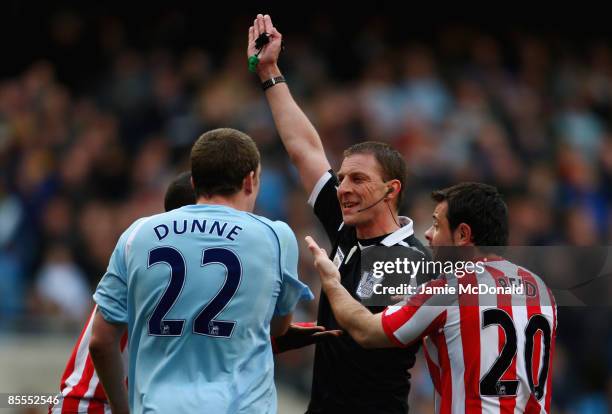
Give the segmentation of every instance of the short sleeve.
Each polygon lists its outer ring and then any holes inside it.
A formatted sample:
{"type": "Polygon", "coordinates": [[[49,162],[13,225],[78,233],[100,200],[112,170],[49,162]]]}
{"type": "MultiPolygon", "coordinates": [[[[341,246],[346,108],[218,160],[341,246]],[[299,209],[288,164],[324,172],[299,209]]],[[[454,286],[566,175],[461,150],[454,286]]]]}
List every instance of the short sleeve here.
{"type": "Polygon", "coordinates": [[[323,226],[330,240],[333,244],[337,238],[338,232],[343,221],[341,209],[337,196],[337,192],[338,180],[333,170],[329,170],[318,180],[308,200],[308,204],[312,207],[316,216],[323,226]]]}
{"type": "Polygon", "coordinates": [[[102,315],[107,322],[114,323],[128,323],[127,298],[127,280],[126,249],[130,236],[144,219],[141,219],[128,228],[121,236],[112,254],[106,271],[99,283],[93,297],[102,315]]]}
{"type": "Polygon", "coordinates": [[[309,287],[300,281],[298,277],[298,247],[296,238],[289,226],[282,222],[275,222],[275,229],[279,239],[280,247],[281,281],[281,289],[277,301],[275,309],[275,315],[283,316],[293,312],[298,303],[302,300],[311,300],[315,298],[309,287]]]}
{"type": "MultiPolygon", "coordinates": [[[[405,303],[387,307],[383,312],[381,320],[383,329],[387,336],[396,346],[405,347],[411,345],[422,338],[435,332],[444,326],[447,316],[449,310],[447,297],[441,298],[428,293],[418,293],[407,298],[405,303]]],[[[427,287],[442,287],[446,285],[446,280],[442,279],[428,282],[427,287]]]]}

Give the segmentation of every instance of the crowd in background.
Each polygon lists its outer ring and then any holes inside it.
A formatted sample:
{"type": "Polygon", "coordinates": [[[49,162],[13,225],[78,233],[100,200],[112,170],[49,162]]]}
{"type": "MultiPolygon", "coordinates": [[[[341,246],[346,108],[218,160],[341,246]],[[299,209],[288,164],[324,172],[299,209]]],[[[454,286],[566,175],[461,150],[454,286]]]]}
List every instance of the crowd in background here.
{"type": "MultiPolygon", "coordinates": [[[[69,326],[79,328],[92,307],[91,295],[106,266],[119,235],[137,218],[161,212],[166,184],[180,172],[189,168],[189,146],[207,129],[228,126],[246,131],[257,142],[263,158],[262,186],[256,213],[288,222],[300,241],[307,233],[326,239],[308,206],[296,174],[284,152],[257,79],[246,70],[246,29],[231,33],[224,54],[196,46],[177,50],[165,47],[137,48],[129,43],[130,24],[115,18],[95,27],[85,27],[77,14],[67,14],[51,27],[50,36],[57,49],[69,50],[94,30],[98,40],[91,45],[103,65],[96,72],[84,74],[87,83],[69,78],[57,60],[33,58],[28,66],[0,80],[0,330],[35,330],[69,326]]],[[[469,179],[495,184],[504,195],[510,210],[510,243],[516,245],[607,245],[612,241],[612,43],[604,41],[565,42],[562,38],[536,34],[491,35],[469,27],[454,27],[422,41],[392,41],[384,18],[373,18],[349,43],[335,36],[332,21],[320,20],[315,34],[287,31],[281,65],[293,94],[319,131],[333,168],[338,168],[345,148],[364,139],[389,142],[405,156],[410,170],[403,213],[415,220],[415,231],[420,240],[431,221],[431,190],[469,179]]],[[[555,413],[607,413],[612,408],[612,323],[608,309],[559,309],[559,333],[553,372],[555,413]]],[[[279,358],[278,375],[307,393],[313,350],[294,351],[279,358]]],[[[425,370],[413,372],[413,405],[425,407],[433,394],[425,370]]],[[[301,277],[318,294],[318,279],[304,249],[300,266],[301,277]]],[[[295,320],[314,320],[317,301],[302,306],[295,320]]],[[[275,22],[283,32],[282,17],[275,22]]]]}

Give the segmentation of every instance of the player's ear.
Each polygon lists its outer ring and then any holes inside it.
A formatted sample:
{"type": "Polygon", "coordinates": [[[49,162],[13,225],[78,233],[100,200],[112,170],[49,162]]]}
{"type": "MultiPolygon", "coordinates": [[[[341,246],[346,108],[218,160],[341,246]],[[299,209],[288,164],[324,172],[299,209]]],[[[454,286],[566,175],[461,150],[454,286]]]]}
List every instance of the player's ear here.
{"type": "Polygon", "coordinates": [[[243,180],[243,190],[244,190],[246,194],[250,194],[254,191],[257,184],[257,179],[256,172],[252,171],[247,174],[243,180]]]}
{"type": "Polygon", "coordinates": [[[460,223],[454,231],[455,235],[454,239],[458,245],[465,246],[473,244],[472,239],[472,233],[471,228],[468,224],[464,223],[460,223]]]}
{"type": "Polygon", "coordinates": [[[256,169],[256,171],[252,172],[254,178],[254,182],[257,186],[258,185],[260,184],[261,172],[261,165],[259,164],[256,169]]]}

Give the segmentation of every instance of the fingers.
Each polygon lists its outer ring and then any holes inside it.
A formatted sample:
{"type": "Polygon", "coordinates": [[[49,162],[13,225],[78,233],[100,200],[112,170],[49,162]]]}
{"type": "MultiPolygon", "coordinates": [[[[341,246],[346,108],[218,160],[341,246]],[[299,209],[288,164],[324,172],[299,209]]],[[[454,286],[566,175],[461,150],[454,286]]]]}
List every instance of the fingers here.
{"type": "Polygon", "coordinates": [[[248,36],[248,41],[249,47],[255,40],[254,31],[254,27],[252,26],[249,27],[248,36]]]}
{"type": "Polygon", "coordinates": [[[257,17],[257,23],[259,32],[259,36],[260,34],[265,32],[265,25],[264,18],[262,14],[258,14],[257,17]]]}
{"type": "Polygon", "coordinates": [[[310,329],[314,331],[321,332],[325,331],[325,327],[321,326],[314,326],[309,328],[310,329]]]}
{"type": "Polygon", "coordinates": [[[338,337],[344,334],[342,330],[327,330],[329,331],[318,332],[313,334],[312,336],[315,337],[330,337],[328,336],[338,337]]]}
{"type": "Polygon", "coordinates": [[[317,243],[315,241],[311,236],[306,236],[305,239],[308,245],[308,247],[312,254],[316,257],[316,256],[321,254],[325,254],[325,251],[319,247],[317,243]]]}
{"type": "Polygon", "coordinates": [[[258,19],[256,18],[253,23],[253,41],[258,38],[260,34],[259,30],[258,19]]]}
{"type": "Polygon", "coordinates": [[[266,14],[266,15],[263,16],[264,28],[266,33],[267,32],[268,34],[272,34],[274,29],[270,16],[266,14]]]}
{"type": "Polygon", "coordinates": [[[321,326],[315,326],[313,327],[300,327],[300,330],[304,331],[302,332],[307,332],[312,334],[315,335],[318,333],[324,332],[325,330],[325,328],[321,326]]]}
{"type": "Polygon", "coordinates": [[[312,250],[313,248],[315,249],[320,247],[318,245],[311,236],[306,236],[305,239],[306,243],[307,241],[308,248],[312,250]]]}
{"type": "Polygon", "coordinates": [[[290,330],[292,330],[298,332],[309,333],[313,333],[323,331],[326,329],[322,326],[305,326],[299,323],[293,324],[293,322],[290,326],[290,330]]]}

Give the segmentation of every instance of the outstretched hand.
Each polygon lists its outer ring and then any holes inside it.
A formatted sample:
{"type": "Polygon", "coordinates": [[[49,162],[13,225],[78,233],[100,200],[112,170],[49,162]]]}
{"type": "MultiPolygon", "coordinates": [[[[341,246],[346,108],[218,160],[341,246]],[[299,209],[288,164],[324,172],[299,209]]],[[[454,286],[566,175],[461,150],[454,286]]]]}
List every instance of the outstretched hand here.
{"type": "Polygon", "coordinates": [[[310,236],[306,236],[305,240],[306,240],[308,247],[314,258],[314,264],[318,272],[319,272],[322,284],[329,283],[335,281],[340,281],[340,275],[338,270],[331,260],[328,257],[324,249],[320,248],[314,239],[310,236]]]}
{"type": "Polygon", "coordinates": [[[274,338],[273,339],[273,343],[274,353],[281,353],[286,351],[303,347],[316,343],[331,337],[337,337],[343,334],[343,330],[326,330],[326,328],[322,326],[318,326],[313,322],[299,322],[297,323],[292,323],[287,331],[284,335],[274,338]]]}
{"type": "Polygon", "coordinates": [[[277,65],[279,55],[282,45],[282,34],[273,26],[272,21],[269,15],[258,14],[253,24],[249,29],[247,53],[247,57],[255,55],[259,52],[258,58],[259,62],[257,66],[257,74],[263,79],[267,79],[271,76],[275,76],[278,70],[277,65]],[[256,39],[263,33],[268,33],[269,42],[259,51],[256,47],[256,39]]]}

